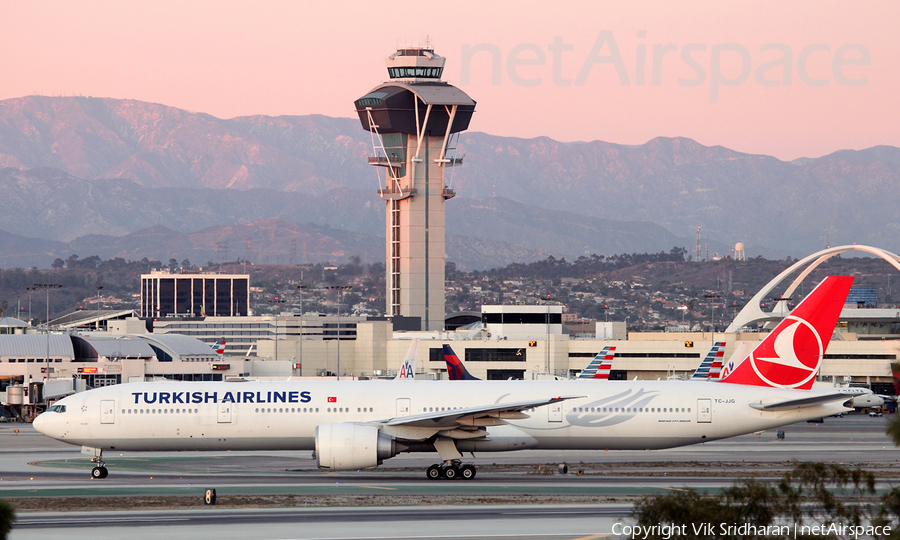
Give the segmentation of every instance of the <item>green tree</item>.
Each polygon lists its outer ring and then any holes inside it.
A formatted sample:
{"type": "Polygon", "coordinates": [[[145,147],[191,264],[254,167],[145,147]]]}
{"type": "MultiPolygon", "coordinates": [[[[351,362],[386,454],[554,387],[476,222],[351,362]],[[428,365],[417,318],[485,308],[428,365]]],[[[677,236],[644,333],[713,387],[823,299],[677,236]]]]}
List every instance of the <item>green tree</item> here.
{"type": "MultiPolygon", "coordinates": [[[[879,523],[887,525],[896,524],[900,502],[900,489],[896,489],[881,498],[880,504],[863,502],[875,495],[875,475],[859,468],[849,469],[837,464],[815,463],[799,463],[776,484],[761,482],[755,479],[743,480],[715,496],[702,495],[692,490],[683,490],[656,496],[648,496],[636,503],[633,515],[637,524],[643,527],[663,525],[686,526],[688,534],[693,532],[693,524],[708,523],[716,524],[713,531],[704,531],[703,538],[714,539],[783,539],[794,538],[793,531],[785,535],[772,534],[773,530],[758,529],[779,525],[828,525],[834,523],[855,526],[879,523]],[[717,524],[737,525],[748,524],[756,526],[761,534],[744,534],[721,530],[717,524]]],[[[666,537],[666,530],[656,529],[657,533],[648,535],[647,540],[661,540],[666,537]]],[[[798,534],[795,538],[844,538],[844,536],[805,536],[798,534]]]]}
{"type": "Polygon", "coordinates": [[[6,540],[16,520],[16,518],[14,510],[10,504],[0,499],[0,540],[6,540]]]}

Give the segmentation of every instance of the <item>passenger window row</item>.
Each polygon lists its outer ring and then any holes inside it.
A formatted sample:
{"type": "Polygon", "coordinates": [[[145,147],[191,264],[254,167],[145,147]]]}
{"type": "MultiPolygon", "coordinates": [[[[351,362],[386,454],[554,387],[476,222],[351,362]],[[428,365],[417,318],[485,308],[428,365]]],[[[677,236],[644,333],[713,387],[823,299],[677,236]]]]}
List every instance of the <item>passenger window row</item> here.
{"type": "Polygon", "coordinates": [[[575,412],[596,412],[605,413],[620,412],[641,413],[645,412],[656,413],[690,413],[692,408],[673,408],[669,407],[659,408],[648,408],[626,407],[622,408],[616,407],[577,407],[572,410],[575,412]]]}
{"type": "Polygon", "coordinates": [[[194,413],[198,413],[200,409],[121,409],[122,414],[171,414],[194,413]]]}

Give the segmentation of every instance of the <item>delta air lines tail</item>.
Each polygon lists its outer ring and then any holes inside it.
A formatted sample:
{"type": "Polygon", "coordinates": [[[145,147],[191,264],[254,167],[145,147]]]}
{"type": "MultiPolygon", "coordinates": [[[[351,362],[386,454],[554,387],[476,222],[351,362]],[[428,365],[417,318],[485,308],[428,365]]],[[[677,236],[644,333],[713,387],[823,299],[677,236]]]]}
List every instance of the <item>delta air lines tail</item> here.
{"type": "Polygon", "coordinates": [[[900,396],[900,363],[895,362],[891,364],[893,381],[895,388],[895,395],[900,396]]]}
{"type": "Polygon", "coordinates": [[[469,373],[459,358],[449,345],[445,344],[443,346],[443,352],[448,371],[448,377],[450,381],[469,380],[480,380],[469,373]]]}

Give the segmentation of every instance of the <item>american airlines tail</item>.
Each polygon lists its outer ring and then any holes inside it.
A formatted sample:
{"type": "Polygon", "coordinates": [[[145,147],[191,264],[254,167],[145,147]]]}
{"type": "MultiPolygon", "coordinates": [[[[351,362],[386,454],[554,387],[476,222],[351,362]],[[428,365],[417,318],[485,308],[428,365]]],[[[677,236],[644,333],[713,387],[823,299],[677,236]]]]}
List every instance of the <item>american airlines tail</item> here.
{"type": "Polygon", "coordinates": [[[724,379],[740,364],[742,360],[748,357],[750,353],[758,343],[757,341],[742,341],[738,343],[736,348],[728,360],[724,362],[721,368],[721,371],[717,379],[724,379]]]}
{"type": "Polygon", "coordinates": [[[722,369],[723,364],[724,350],[726,342],[715,342],[713,346],[692,376],[689,380],[697,380],[718,379],[722,369]]]}
{"type": "Polygon", "coordinates": [[[576,379],[595,379],[608,380],[609,378],[612,364],[615,354],[616,347],[612,346],[607,346],[602,349],[579,375],[576,379]]]}
{"type": "Polygon", "coordinates": [[[823,280],[761,343],[720,382],[735,384],[809,390],[812,386],[853,281],[853,277],[841,276],[831,276],[823,280]]]}
{"type": "Polygon", "coordinates": [[[403,363],[400,368],[395,380],[415,380],[416,363],[416,359],[418,348],[418,339],[413,339],[403,363]]]}
{"type": "Polygon", "coordinates": [[[448,371],[449,380],[480,380],[471,375],[467,370],[456,354],[449,345],[445,344],[443,346],[443,352],[448,371]]]}
{"type": "Polygon", "coordinates": [[[213,348],[218,356],[222,356],[224,355],[226,340],[227,339],[223,338],[221,340],[217,342],[213,348]]]}

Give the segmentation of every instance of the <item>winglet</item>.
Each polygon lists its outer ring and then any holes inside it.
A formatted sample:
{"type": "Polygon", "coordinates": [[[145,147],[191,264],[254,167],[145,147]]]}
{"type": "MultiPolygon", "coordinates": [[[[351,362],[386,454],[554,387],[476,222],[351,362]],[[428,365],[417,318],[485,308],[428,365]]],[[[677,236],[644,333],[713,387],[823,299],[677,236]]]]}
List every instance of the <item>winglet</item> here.
{"type": "Polygon", "coordinates": [[[720,382],[726,383],[787,388],[806,389],[811,388],[830,340],[853,281],[853,277],[841,276],[831,276],[824,279],[768,336],[753,349],[746,359],[720,382]]]}

